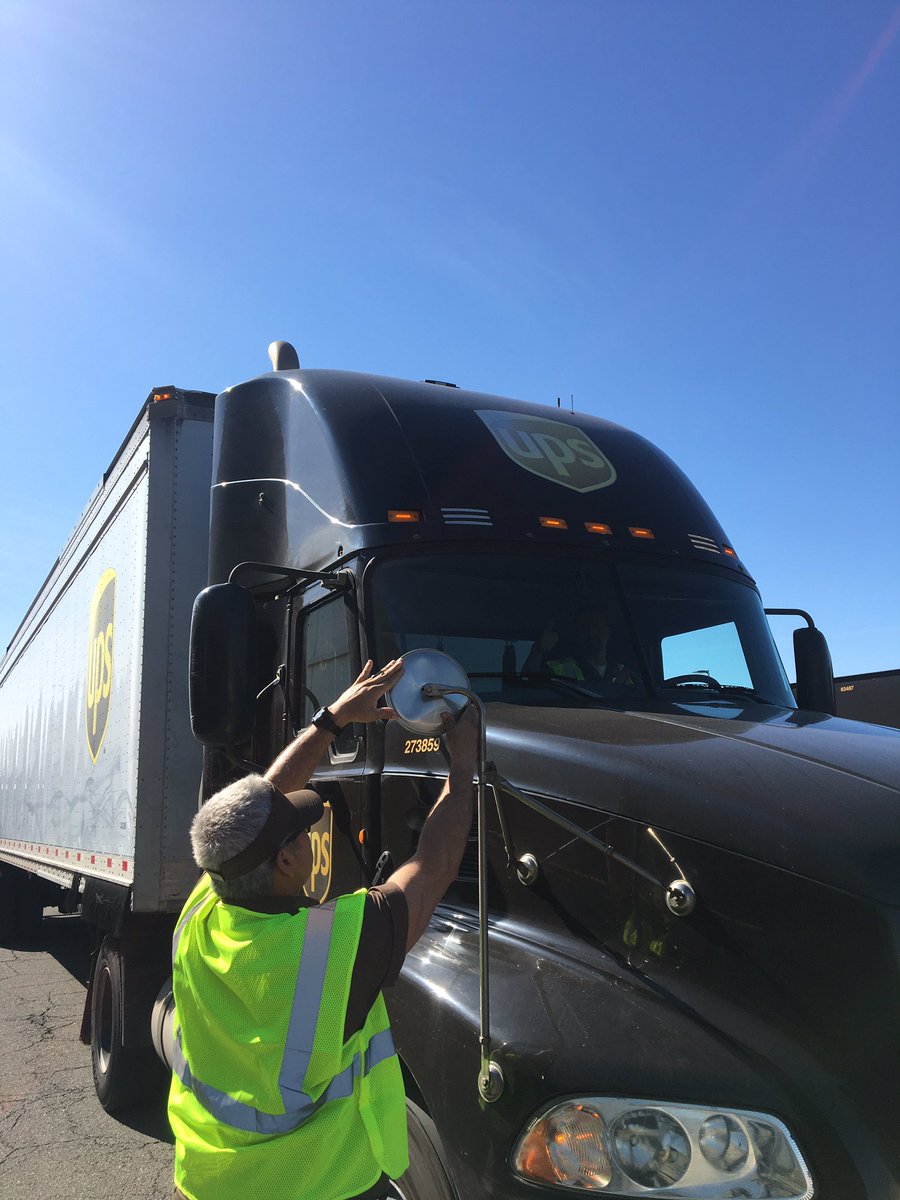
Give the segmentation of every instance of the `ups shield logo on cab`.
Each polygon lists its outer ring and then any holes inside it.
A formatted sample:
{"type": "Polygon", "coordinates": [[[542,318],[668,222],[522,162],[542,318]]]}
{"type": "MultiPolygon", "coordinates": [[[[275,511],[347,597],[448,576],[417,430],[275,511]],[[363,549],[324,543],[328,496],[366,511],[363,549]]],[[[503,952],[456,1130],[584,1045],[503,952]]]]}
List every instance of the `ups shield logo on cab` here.
{"type": "Polygon", "coordinates": [[[525,470],[578,492],[585,493],[609,486],[616,481],[616,470],[586,433],[572,425],[526,414],[492,410],[476,410],[476,414],[487,427],[506,455],[525,470]]]}
{"type": "Polygon", "coordinates": [[[90,609],[86,688],[86,737],[92,761],[96,763],[108,724],[112,683],[115,606],[116,576],[115,570],[109,569],[104,572],[95,590],[90,609]]]}
{"type": "Polygon", "coordinates": [[[329,893],[332,875],[332,809],[326,801],[322,818],[309,831],[313,861],[311,874],[303,888],[304,894],[320,903],[325,901],[329,893]]]}

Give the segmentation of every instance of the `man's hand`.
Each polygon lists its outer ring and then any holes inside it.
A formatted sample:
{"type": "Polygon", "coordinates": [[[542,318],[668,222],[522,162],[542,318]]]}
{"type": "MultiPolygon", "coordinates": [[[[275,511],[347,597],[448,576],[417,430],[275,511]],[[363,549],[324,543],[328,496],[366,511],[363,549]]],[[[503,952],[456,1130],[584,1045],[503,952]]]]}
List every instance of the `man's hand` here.
{"type": "Polygon", "coordinates": [[[479,747],[478,728],[476,716],[473,705],[468,705],[457,718],[446,712],[441,714],[445,744],[450,755],[452,769],[465,770],[470,767],[473,774],[477,765],[479,747]]]}
{"type": "MultiPolygon", "coordinates": [[[[368,724],[378,719],[396,718],[397,714],[392,708],[377,706],[380,698],[402,676],[403,666],[399,659],[389,663],[379,672],[372,674],[373,662],[369,660],[358,677],[342,695],[328,707],[341,727],[356,722],[368,724]]],[[[278,756],[264,775],[285,793],[305,787],[324,751],[324,737],[331,737],[314,726],[307,726],[278,756]]]]}
{"type": "Polygon", "coordinates": [[[373,662],[370,658],[358,677],[337,700],[328,705],[338,725],[345,726],[355,722],[368,724],[380,719],[393,719],[398,715],[394,709],[378,705],[378,701],[396,684],[403,672],[403,665],[400,659],[393,660],[373,675],[373,662]]]}

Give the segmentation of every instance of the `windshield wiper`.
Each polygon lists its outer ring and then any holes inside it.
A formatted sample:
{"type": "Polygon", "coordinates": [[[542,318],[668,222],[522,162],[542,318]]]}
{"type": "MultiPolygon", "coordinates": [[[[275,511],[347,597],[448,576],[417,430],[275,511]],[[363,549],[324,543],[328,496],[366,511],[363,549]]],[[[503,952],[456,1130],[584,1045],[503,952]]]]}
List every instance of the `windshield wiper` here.
{"type": "Polygon", "coordinates": [[[742,685],[735,685],[715,684],[705,685],[699,682],[688,685],[684,685],[676,689],[658,686],[657,691],[676,691],[680,701],[685,703],[696,702],[705,702],[722,698],[734,702],[735,697],[771,706],[773,702],[750,688],[742,685]]]}
{"type": "Polygon", "coordinates": [[[590,683],[581,683],[568,677],[538,672],[519,672],[489,671],[487,672],[469,672],[470,679],[489,678],[499,678],[532,687],[542,687],[551,686],[578,696],[594,700],[611,698],[590,688],[590,683]]]}
{"type": "Polygon", "coordinates": [[[748,687],[740,685],[722,685],[721,691],[724,693],[738,693],[741,698],[746,698],[766,705],[773,706],[774,702],[748,687]]]}

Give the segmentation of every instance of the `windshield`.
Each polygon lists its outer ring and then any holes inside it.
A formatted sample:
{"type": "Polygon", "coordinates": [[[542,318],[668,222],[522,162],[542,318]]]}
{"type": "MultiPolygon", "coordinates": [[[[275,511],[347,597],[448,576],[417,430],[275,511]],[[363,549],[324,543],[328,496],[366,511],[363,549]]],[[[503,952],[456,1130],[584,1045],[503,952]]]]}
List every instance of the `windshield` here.
{"type": "Polygon", "coordinates": [[[482,699],[526,704],[684,704],[699,704],[712,715],[734,716],[734,709],[760,703],[786,708],[796,707],[756,589],[711,571],[540,554],[434,554],[385,560],[374,567],[373,612],[379,662],[421,647],[443,650],[461,663],[482,699]]]}
{"type": "Polygon", "coordinates": [[[467,553],[397,558],[376,564],[373,595],[376,652],[380,662],[419,647],[439,649],[459,660],[483,699],[528,704],[566,703],[583,704],[698,704],[711,712],[762,703],[788,708],[796,707],[756,591],[750,586],[711,571],[632,563],[618,564],[575,556],[467,553]]]}

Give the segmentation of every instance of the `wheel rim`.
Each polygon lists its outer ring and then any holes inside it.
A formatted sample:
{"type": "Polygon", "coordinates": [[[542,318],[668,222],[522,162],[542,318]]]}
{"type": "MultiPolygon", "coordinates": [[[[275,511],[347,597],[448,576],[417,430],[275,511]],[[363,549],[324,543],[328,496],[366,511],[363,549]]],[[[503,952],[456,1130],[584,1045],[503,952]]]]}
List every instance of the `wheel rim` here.
{"type": "Polygon", "coordinates": [[[98,1026],[96,1031],[95,1042],[97,1049],[97,1061],[100,1072],[104,1075],[108,1071],[112,1048],[113,996],[110,975],[108,968],[104,966],[97,980],[98,996],[97,1008],[98,1026]]]}

